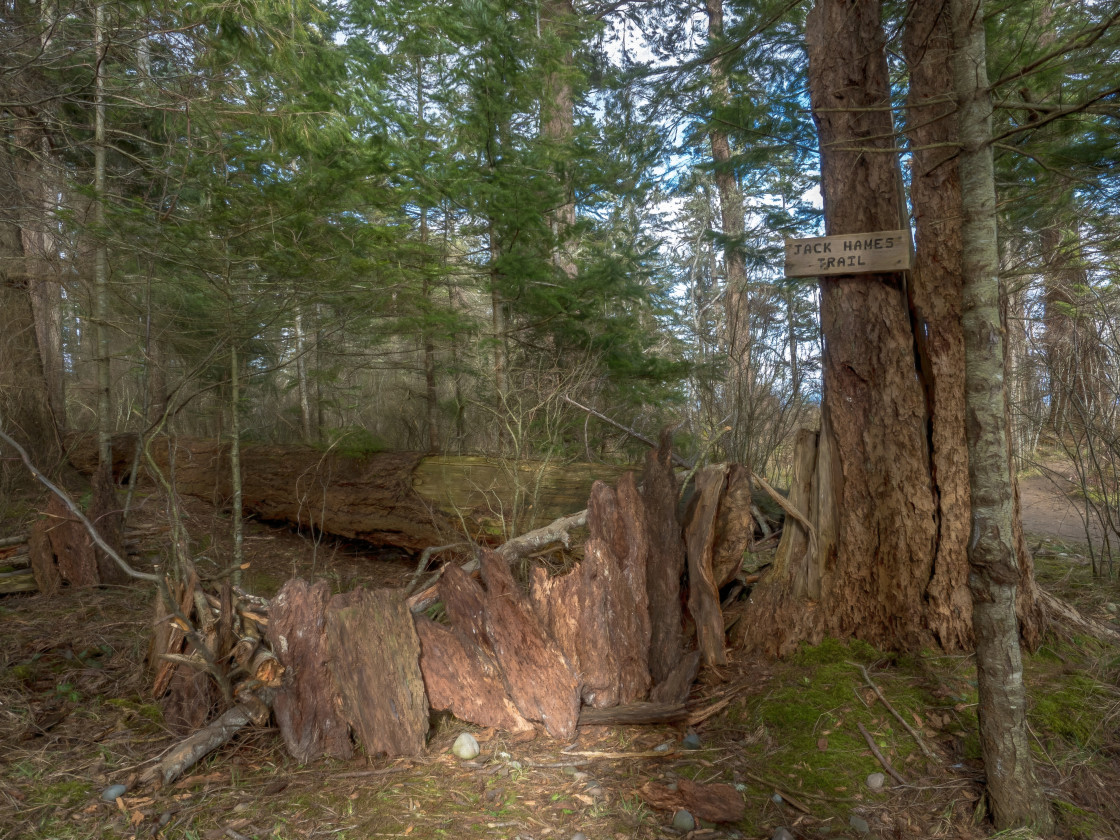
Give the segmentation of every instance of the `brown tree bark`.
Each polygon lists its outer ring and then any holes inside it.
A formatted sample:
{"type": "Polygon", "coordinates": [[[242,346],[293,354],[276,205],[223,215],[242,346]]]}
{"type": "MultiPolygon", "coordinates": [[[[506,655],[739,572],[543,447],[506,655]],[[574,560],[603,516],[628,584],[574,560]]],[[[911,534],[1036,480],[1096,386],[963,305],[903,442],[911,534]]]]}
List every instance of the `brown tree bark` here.
{"type": "Polygon", "coordinates": [[[423,749],[429,725],[427,700],[419,664],[420,647],[413,620],[401,593],[396,590],[359,590],[331,598],[326,610],[326,630],[330,669],[341,696],[343,713],[369,757],[418,755],[423,749]]]}
{"type": "Polygon", "coordinates": [[[339,712],[340,696],[328,666],[328,650],[325,625],[330,592],[325,580],[311,584],[298,577],[286,582],[270,604],[267,640],[284,668],[283,684],[274,694],[273,709],[284,742],[292,756],[304,764],[325,756],[348,759],[354,754],[348,725],[339,712]]]}
{"type": "MultiPolygon", "coordinates": [[[[822,419],[814,466],[818,508],[814,513],[816,553],[807,559],[820,581],[819,598],[794,588],[791,568],[773,576],[753,597],[755,608],[745,617],[747,644],[777,652],[789,651],[800,640],[818,641],[825,635],[860,638],[885,647],[920,647],[934,641],[923,607],[926,586],[932,575],[935,540],[935,490],[930,473],[925,396],[914,370],[914,345],[903,280],[900,274],[840,277],[821,280],[821,315],[824,338],[822,419]]],[[[822,184],[828,235],[897,229],[901,216],[901,181],[896,156],[879,0],[819,0],[809,15],[806,36],[810,59],[810,95],[820,135],[822,184]]]]}
{"type": "MultiPolygon", "coordinates": [[[[727,130],[721,125],[718,110],[728,106],[730,98],[729,82],[724,64],[725,56],[715,56],[709,63],[711,94],[714,113],[709,133],[714,178],[719,196],[725,276],[723,342],[728,364],[726,380],[724,413],[730,415],[732,431],[729,460],[737,460],[750,452],[749,437],[753,431],[748,420],[751,383],[750,300],[741,241],[744,234],[743,200],[731,163],[731,149],[727,130]]],[[[724,38],[723,0],[705,0],[710,45],[719,46],[724,38]]]]}
{"type": "MultiPolygon", "coordinates": [[[[969,496],[964,435],[963,337],[960,326],[961,298],[959,183],[953,160],[955,145],[947,9],[942,2],[918,3],[910,9],[904,46],[910,64],[909,135],[913,149],[913,191],[918,239],[913,276],[875,275],[822,280],[823,391],[821,432],[801,438],[793,491],[810,527],[794,524],[783,537],[772,574],[753,593],[754,606],[739,631],[748,646],[776,653],[788,652],[799,640],[854,636],[893,650],[937,645],[947,650],[968,649],[973,639],[966,550],[969,496]]],[[[820,135],[826,226],[829,234],[887,230],[905,224],[878,0],[819,0],[808,18],[811,98],[820,135]]],[[[1028,557],[1023,568],[1023,634],[1028,640],[1037,638],[1040,624],[1028,557]]]]}

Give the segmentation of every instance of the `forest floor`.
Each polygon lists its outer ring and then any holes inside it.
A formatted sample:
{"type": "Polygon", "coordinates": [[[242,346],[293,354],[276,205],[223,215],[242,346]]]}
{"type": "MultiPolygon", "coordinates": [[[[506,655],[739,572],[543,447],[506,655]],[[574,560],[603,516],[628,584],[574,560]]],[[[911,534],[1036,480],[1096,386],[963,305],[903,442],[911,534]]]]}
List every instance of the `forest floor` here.
{"type": "MultiPolygon", "coordinates": [[[[724,673],[703,677],[689,701],[700,749],[683,749],[684,727],[583,727],[573,746],[541,737],[521,741],[444,718],[436,722],[426,754],[415,760],[296,763],[288,756],[275,729],[253,729],[207,758],[183,780],[157,793],[131,787],[142,769],[176,741],[150,697],[145,663],[152,592],[138,585],[66,592],[53,599],[21,594],[0,599],[0,838],[230,838],[510,838],[569,840],[581,832],[589,840],[771,838],[783,827],[795,838],[980,838],[992,835],[985,813],[976,718],[975,671],[969,656],[885,655],[861,644],[824,643],[776,664],[735,655],[724,673]],[[734,826],[701,825],[689,833],[672,828],[673,814],[651,809],[639,794],[643,784],[687,779],[733,783],[745,797],[746,817],[734,826]],[[884,770],[860,733],[861,724],[905,783],[869,789],[868,776],[884,770]],[[463,763],[449,754],[450,743],[464,729],[475,733],[483,749],[477,760],[463,763]],[[919,735],[929,757],[867,685],[861,665],[891,705],[919,735]],[[113,783],[130,787],[117,801],[102,801],[101,793],[113,783]]],[[[1050,637],[1025,661],[1036,762],[1058,818],[1058,837],[1098,840],[1120,839],[1120,651],[1086,639],[1050,637]]],[[[311,540],[287,530],[250,522],[246,533],[247,589],[269,596],[291,575],[326,578],[335,590],[402,585],[414,571],[409,559],[345,542],[311,540]]],[[[1037,512],[1032,488],[1023,494],[1029,539],[1043,586],[1097,618],[1114,621],[1120,583],[1093,579],[1082,541],[1037,512]]],[[[189,502],[193,536],[217,571],[229,522],[201,503],[189,502]]],[[[143,500],[133,524],[149,531],[139,550],[149,561],[160,553],[162,511],[155,497],[143,500]]]]}

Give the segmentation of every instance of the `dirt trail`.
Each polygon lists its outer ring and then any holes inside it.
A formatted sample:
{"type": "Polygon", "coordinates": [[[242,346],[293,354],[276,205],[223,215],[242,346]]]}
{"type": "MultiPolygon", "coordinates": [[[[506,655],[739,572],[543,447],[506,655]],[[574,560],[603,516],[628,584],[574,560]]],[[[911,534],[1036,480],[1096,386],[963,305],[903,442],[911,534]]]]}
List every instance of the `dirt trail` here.
{"type": "MultiPolygon", "coordinates": [[[[1050,464],[1045,467],[1046,473],[1019,479],[1019,484],[1024,532],[1031,535],[1048,537],[1067,541],[1086,542],[1086,531],[1082,516],[1085,512],[1079,508],[1077,497],[1073,494],[1077,486],[1060,464],[1050,464]]],[[[1103,536],[1098,522],[1090,521],[1090,533],[1094,545],[1100,545],[1103,536]]]]}

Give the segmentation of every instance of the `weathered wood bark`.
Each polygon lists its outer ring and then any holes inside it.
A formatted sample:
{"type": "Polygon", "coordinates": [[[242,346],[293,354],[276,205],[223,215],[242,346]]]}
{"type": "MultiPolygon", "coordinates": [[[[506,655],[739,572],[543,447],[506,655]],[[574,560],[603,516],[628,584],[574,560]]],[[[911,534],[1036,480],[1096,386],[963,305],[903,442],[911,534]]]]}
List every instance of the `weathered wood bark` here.
{"type": "Polygon", "coordinates": [[[718,591],[712,568],[717,519],[720,503],[727,480],[728,468],[725,464],[700,469],[695,478],[696,489],[685,528],[685,536],[687,548],[689,586],[688,607],[696,625],[698,645],[705,665],[711,666],[726,665],[726,656],[724,627],[718,591]]]}
{"type": "Polygon", "coordinates": [[[677,512],[679,489],[673,468],[670,431],[664,430],[657,450],[647,454],[642,483],[642,494],[649,536],[649,552],[647,556],[646,581],[649,605],[650,631],[649,669],[652,682],[657,685],[667,679],[678,665],[683,653],[682,620],[680,598],[680,583],[685,563],[685,547],[677,512]]]}
{"type": "Polygon", "coordinates": [[[903,44],[910,82],[907,104],[907,136],[912,150],[911,185],[916,243],[909,286],[911,310],[916,323],[915,346],[929,414],[931,462],[936,482],[936,539],[933,573],[927,589],[927,614],[931,629],[942,647],[948,650],[971,648],[971,599],[967,587],[967,553],[969,496],[967,451],[964,433],[964,336],[961,328],[960,183],[957,162],[956,103],[949,90],[952,77],[952,35],[948,4],[913,1],[908,7],[903,44]]]}
{"type": "Polygon", "coordinates": [[[593,541],[601,543],[609,552],[612,563],[603,568],[612,578],[606,582],[605,603],[611,641],[618,669],[619,703],[626,703],[646,697],[651,683],[648,662],[651,633],[646,576],[649,541],[647,517],[633,473],[627,473],[619,481],[616,489],[599,481],[593,485],[588,505],[589,548],[593,541]]]}
{"type": "Polygon", "coordinates": [[[533,725],[521,715],[507,692],[500,668],[493,657],[460,630],[444,627],[424,617],[416,617],[416,628],[421,648],[420,664],[429,704],[433,709],[449,711],[462,721],[516,733],[533,730],[533,725]]]}
{"type": "Polygon", "coordinates": [[[755,523],[752,514],[752,496],[753,492],[750,469],[741,464],[731,464],[728,469],[727,480],[720,499],[714,531],[715,538],[713,546],[712,563],[713,579],[717,588],[722,588],[732,581],[741,570],[744,554],[753,542],[755,523]]]}
{"type": "Polygon", "coordinates": [[[50,543],[49,520],[43,519],[33,525],[28,540],[28,546],[30,565],[38,590],[47,596],[52,596],[60,590],[62,581],[57,562],[50,543]]]}
{"type": "Polygon", "coordinates": [[[1000,830],[1025,824],[1045,834],[1052,823],[1048,803],[1035,774],[1026,719],[1026,700],[1016,614],[1016,590],[1020,575],[1013,537],[1013,491],[1008,458],[1003,336],[1000,313],[995,181],[992,148],[992,101],[987,79],[983,0],[950,0],[956,49],[953,64],[961,145],[960,166],[962,209],[963,326],[965,338],[966,422],[972,507],[969,559],[978,680],[980,739],[993,815],[1000,830]]]}
{"type": "Polygon", "coordinates": [[[285,583],[270,605],[266,639],[284,668],[283,684],[274,693],[273,710],[284,742],[292,756],[304,764],[324,756],[349,759],[353,752],[348,726],[340,712],[341,697],[327,663],[326,611],[331,592],[325,580],[311,584],[299,577],[285,583]]]}
{"type": "Polygon", "coordinates": [[[440,581],[438,589],[451,624],[475,643],[483,647],[489,648],[489,641],[486,635],[484,606],[485,594],[480,584],[465,570],[457,566],[450,566],[440,581]]]}
{"type": "Polygon", "coordinates": [[[359,590],[334,596],[327,605],[326,622],[330,669],[341,696],[343,713],[369,757],[418,755],[423,749],[428,729],[428,706],[419,664],[420,647],[412,617],[398,590],[359,590]]]}
{"type": "MultiPolygon", "coordinates": [[[[352,457],[303,446],[242,445],[240,454],[244,511],[264,519],[287,522],[340,536],[417,551],[461,539],[464,522],[469,537],[486,544],[502,533],[500,512],[514,509],[513,486],[540,486],[540,495],[531,517],[523,517],[519,525],[532,528],[583,508],[594,479],[620,476],[622,469],[597,465],[546,465],[529,462],[512,463],[478,457],[425,456],[420,453],[377,453],[352,457]]],[[[180,438],[175,441],[177,490],[224,505],[231,499],[228,447],[210,441],[180,438]]],[[[90,437],[78,436],[69,441],[70,461],[80,470],[91,475],[96,467],[96,450],[90,437]]],[[[113,437],[114,473],[120,480],[131,467],[135,438],[127,434],[113,437]]],[[[160,437],[150,444],[157,465],[166,472],[170,464],[168,440],[160,437]]]]}
{"type": "Polygon", "coordinates": [[[521,714],[529,720],[541,722],[554,738],[568,740],[574,736],[579,708],[578,682],[560,650],[543,630],[534,615],[528,599],[518,589],[504,560],[491,552],[486,552],[482,559],[482,577],[486,587],[484,607],[487,638],[504,674],[508,691],[521,714]]]}
{"type": "Polygon", "coordinates": [[[76,588],[98,586],[101,582],[98,564],[90,537],[83,526],[57,497],[52,496],[48,503],[44,516],[32,526],[31,550],[31,563],[41,590],[45,592],[55,592],[60,584],[65,583],[76,588]]]}
{"type": "Polygon", "coordinates": [[[677,664],[661,682],[654,686],[650,693],[650,700],[655,703],[676,704],[685,702],[698,673],[701,659],[701,652],[697,650],[684,655],[677,664]]]}

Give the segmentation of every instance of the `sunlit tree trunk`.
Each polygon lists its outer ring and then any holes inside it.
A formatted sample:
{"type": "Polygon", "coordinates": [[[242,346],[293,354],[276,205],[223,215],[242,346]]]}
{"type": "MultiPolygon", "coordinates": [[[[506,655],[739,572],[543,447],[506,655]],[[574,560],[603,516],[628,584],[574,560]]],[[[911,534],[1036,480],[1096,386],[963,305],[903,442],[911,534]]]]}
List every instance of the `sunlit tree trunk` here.
{"type": "MultiPolygon", "coordinates": [[[[567,74],[572,59],[570,50],[565,49],[560,62],[560,67],[549,74],[545,81],[541,102],[541,134],[559,147],[571,140],[574,129],[573,88],[567,74]]],[[[553,235],[557,244],[553,256],[555,264],[569,277],[574,277],[578,269],[571,255],[568,234],[576,219],[576,208],[570,180],[561,166],[554,172],[560,181],[563,194],[562,203],[550,212],[550,222],[553,235]]],[[[573,25],[574,9],[571,0],[543,0],[540,11],[541,29],[545,34],[562,39],[566,36],[565,27],[573,25]]]]}
{"type": "Polygon", "coordinates": [[[1020,573],[1013,538],[1014,496],[1009,467],[1007,442],[1004,337],[1000,314],[995,181],[991,142],[992,103],[988,85],[983,0],[951,0],[956,51],[953,63],[961,147],[959,162],[962,199],[963,313],[967,431],[972,508],[969,558],[978,679],[980,736],[993,815],[998,829],[1028,825],[1045,834],[1051,825],[1047,799],[1034,774],[1026,717],[1026,699],[1016,613],[1016,591],[1020,573]]]}
{"type": "MultiPolygon", "coordinates": [[[[744,230],[743,200],[731,163],[731,149],[727,130],[721,126],[719,110],[729,104],[730,88],[723,56],[715,56],[709,63],[714,116],[709,135],[713,166],[713,175],[718,192],[723,240],[723,254],[725,281],[722,331],[727,363],[725,409],[732,427],[731,457],[742,460],[751,450],[748,438],[753,432],[749,419],[749,405],[751,385],[750,302],[742,245],[744,230]]],[[[709,43],[718,45],[724,37],[723,0],[706,0],[709,43]]]]}

